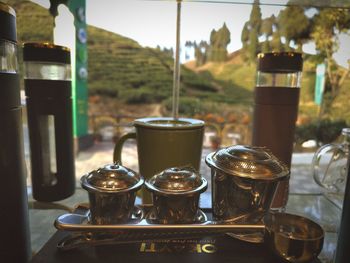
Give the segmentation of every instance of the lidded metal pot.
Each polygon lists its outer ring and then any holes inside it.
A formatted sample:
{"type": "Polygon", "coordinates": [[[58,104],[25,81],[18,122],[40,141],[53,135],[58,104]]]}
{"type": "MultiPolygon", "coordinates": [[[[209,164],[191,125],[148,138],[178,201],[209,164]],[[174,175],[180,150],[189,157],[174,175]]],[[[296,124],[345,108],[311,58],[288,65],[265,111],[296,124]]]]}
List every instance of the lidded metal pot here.
{"type": "Polygon", "coordinates": [[[262,218],[270,208],[275,193],[279,182],[288,177],[290,173],[288,168],[281,162],[267,149],[263,147],[255,147],[251,146],[235,145],[217,151],[209,154],[206,158],[207,165],[211,167],[212,187],[212,200],[213,216],[215,220],[228,220],[243,223],[259,223],[262,218]]]}
{"type": "Polygon", "coordinates": [[[152,194],[153,205],[152,214],[149,218],[158,223],[166,224],[189,223],[197,223],[201,221],[201,215],[199,207],[199,195],[207,189],[207,181],[198,174],[195,169],[188,167],[184,167],[182,168],[169,168],[154,176],[145,182],[145,186],[152,194]]]}
{"type": "Polygon", "coordinates": [[[84,189],[88,191],[90,205],[91,221],[94,224],[115,224],[126,223],[132,216],[136,194],[143,184],[144,180],[138,173],[119,164],[110,164],[84,175],[81,179],[81,184],[84,189]]]}

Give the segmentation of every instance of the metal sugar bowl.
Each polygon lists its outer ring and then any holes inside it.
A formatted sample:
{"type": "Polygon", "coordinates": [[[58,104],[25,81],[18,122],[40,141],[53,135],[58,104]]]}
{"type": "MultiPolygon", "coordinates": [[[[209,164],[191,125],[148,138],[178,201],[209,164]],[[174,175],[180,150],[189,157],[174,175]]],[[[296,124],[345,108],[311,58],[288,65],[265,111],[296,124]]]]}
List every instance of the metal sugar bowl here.
{"type": "Polygon", "coordinates": [[[198,174],[194,169],[185,167],[186,168],[173,168],[167,169],[147,180],[145,184],[147,189],[152,193],[153,207],[148,219],[155,223],[168,224],[175,224],[179,223],[184,224],[199,223],[206,220],[204,213],[199,208],[199,195],[207,189],[207,181],[198,174]]]}
{"type": "Polygon", "coordinates": [[[88,191],[90,206],[90,217],[92,224],[102,225],[126,223],[132,216],[136,194],[136,191],[140,189],[144,182],[144,179],[138,174],[132,170],[118,164],[110,164],[93,171],[81,177],[81,184],[84,189],[88,191]]]}
{"type": "Polygon", "coordinates": [[[278,183],[290,175],[289,169],[282,163],[266,148],[249,146],[235,145],[217,151],[209,154],[206,158],[207,165],[211,167],[212,189],[212,200],[213,216],[215,220],[222,221],[232,221],[244,224],[258,224],[266,214],[270,208],[278,183]]]}

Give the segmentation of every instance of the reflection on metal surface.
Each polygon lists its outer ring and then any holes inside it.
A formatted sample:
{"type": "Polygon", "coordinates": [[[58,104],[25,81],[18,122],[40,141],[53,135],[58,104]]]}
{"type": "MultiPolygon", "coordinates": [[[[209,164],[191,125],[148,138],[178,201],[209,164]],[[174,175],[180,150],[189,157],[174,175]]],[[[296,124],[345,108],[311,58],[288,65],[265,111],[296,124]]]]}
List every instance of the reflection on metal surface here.
{"type": "Polygon", "coordinates": [[[283,179],[289,176],[289,170],[269,152],[265,148],[237,145],[217,150],[219,151],[209,154],[206,158],[206,162],[211,168],[212,180],[212,197],[213,215],[215,220],[230,220],[241,223],[258,223],[265,214],[270,208],[272,199],[275,193],[278,182],[283,179]]]}
{"type": "MultiPolygon", "coordinates": [[[[213,216],[215,220],[225,220],[236,223],[243,224],[259,224],[265,215],[269,210],[279,182],[290,175],[287,167],[283,164],[265,148],[237,145],[221,149],[206,156],[206,164],[211,167],[212,185],[212,198],[213,216]]],[[[233,233],[229,234],[236,238],[254,243],[259,243],[263,242],[263,233],[260,231],[248,231],[237,234],[233,233]]]]}
{"type": "Polygon", "coordinates": [[[102,168],[93,171],[82,177],[81,182],[83,188],[88,191],[91,213],[91,220],[93,224],[107,224],[124,223],[128,221],[132,216],[136,194],[136,191],[140,189],[144,181],[142,177],[135,172],[127,168],[117,164],[113,164],[111,165],[107,165],[102,168]]]}
{"type": "Polygon", "coordinates": [[[194,223],[198,221],[199,207],[199,195],[207,189],[207,181],[203,178],[191,167],[184,167],[182,168],[173,168],[167,169],[148,180],[145,184],[148,190],[152,192],[153,207],[152,212],[152,220],[156,220],[157,222],[165,224],[180,223],[194,223]]]}
{"type": "Polygon", "coordinates": [[[154,176],[146,182],[147,187],[151,190],[165,195],[176,194],[180,194],[185,192],[189,194],[203,190],[205,187],[205,181],[201,177],[193,168],[189,167],[184,167],[182,168],[171,168],[167,169],[160,173],[154,176]]]}
{"type": "Polygon", "coordinates": [[[191,214],[190,220],[186,220],[184,221],[182,217],[178,217],[174,220],[175,219],[168,220],[170,219],[164,218],[166,219],[158,219],[160,218],[156,215],[158,214],[153,207],[146,215],[146,220],[151,224],[168,224],[169,222],[170,221],[174,221],[179,223],[188,221],[190,223],[196,224],[203,223],[207,221],[207,217],[203,211],[199,209],[198,208],[194,217],[191,214]]]}

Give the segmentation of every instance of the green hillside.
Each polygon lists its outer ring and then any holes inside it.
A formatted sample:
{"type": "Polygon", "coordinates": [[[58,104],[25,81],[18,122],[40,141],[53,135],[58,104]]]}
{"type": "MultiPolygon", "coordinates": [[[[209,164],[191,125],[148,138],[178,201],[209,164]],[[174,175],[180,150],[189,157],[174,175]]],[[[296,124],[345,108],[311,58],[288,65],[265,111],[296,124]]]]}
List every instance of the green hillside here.
{"type": "MultiPolygon", "coordinates": [[[[89,26],[88,31],[89,38],[88,42],[89,58],[89,84],[90,94],[106,94],[118,98],[123,101],[130,103],[161,102],[170,97],[172,93],[173,77],[173,67],[174,61],[170,54],[159,49],[149,48],[144,48],[134,41],[121,36],[95,27],[89,26]]],[[[221,102],[226,102],[237,103],[251,96],[250,92],[237,86],[238,93],[228,97],[227,92],[228,88],[232,88],[231,82],[216,79],[208,72],[195,72],[185,67],[181,67],[181,96],[194,97],[197,99],[206,99],[221,102]]]]}
{"type": "Polygon", "coordinates": [[[160,101],[169,96],[171,91],[172,73],[170,67],[171,59],[160,51],[147,48],[142,48],[137,42],[109,32],[90,26],[88,27],[89,81],[90,94],[96,94],[109,95],[126,101],[131,103],[160,101]]]}
{"type": "MultiPolygon", "coordinates": [[[[138,103],[161,102],[170,97],[172,93],[173,65],[174,62],[172,56],[167,52],[158,49],[142,47],[135,41],[113,33],[88,25],[89,84],[89,94],[108,95],[127,103],[138,103]]],[[[181,96],[194,96],[198,99],[207,99],[212,101],[236,103],[240,102],[244,98],[250,97],[251,93],[237,86],[237,94],[227,95],[226,91],[233,86],[228,82],[214,79],[211,74],[205,72],[197,73],[182,66],[181,71],[181,96]]],[[[17,13],[17,27],[19,44],[29,41],[52,41],[53,23],[53,19],[47,10],[36,4],[28,1],[12,1],[7,1],[14,7],[17,13]]]]}
{"type": "MultiPolygon", "coordinates": [[[[189,67],[193,70],[200,73],[201,71],[209,72],[216,78],[231,83],[234,88],[227,89],[226,94],[229,96],[237,91],[236,87],[238,86],[244,89],[252,92],[255,85],[255,76],[256,66],[251,64],[246,64],[241,60],[240,51],[237,51],[232,54],[230,59],[224,63],[213,63],[211,62],[197,68],[190,66],[189,67]]],[[[299,111],[299,115],[309,119],[316,119],[318,116],[318,106],[313,102],[314,98],[315,77],[317,61],[317,57],[305,54],[304,57],[304,63],[302,75],[301,91],[299,111]]],[[[347,123],[350,123],[350,116],[349,107],[343,105],[347,105],[350,98],[350,93],[348,89],[350,85],[350,77],[349,75],[344,83],[340,93],[335,102],[330,110],[330,119],[341,119],[346,120],[347,123]]],[[[252,99],[252,95],[246,98],[246,102],[252,99]]]]}
{"type": "MultiPolygon", "coordinates": [[[[89,59],[88,69],[89,73],[88,86],[90,95],[101,95],[110,97],[119,102],[129,104],[162,103],[166,109],[170,110],[173,80],[173,66],[174,62],[172,56],[168,51],[152,48],[143,47],[133,40],[99,28],[88,26],[88,55],[89,59]]],[[[223,63],[210,62],[198,68],[188,65],[181,67],[180,113],[184,115],[204,114],[212,112],[222,115],[224,109],[231,110],[235,108],[252,108],[253,90],[255,83],[255,65],[246,65],[240,55],[240,50],[230,54],[228,61],[223,63]]],[[[30,41],[52,41],[53,36],[53,19],[46,9],[34,3],[27,1],[7,0],[17,11],[17,26],[19,43],[30,41]]],[[[317,107],[312,103],[315,78],[315,62],[312,61],[312,57],[307,57],[304,66],[300,112],[314,118],[317,114],[317,107]]],[[[342,105],[347,102],[350,96],[343,88],[343,93],[336,102],[332,113],[335,117],[350,120],[349,114],[342,105]]],[[[349,87],[349,79],[345,85],[349,87]]]]}

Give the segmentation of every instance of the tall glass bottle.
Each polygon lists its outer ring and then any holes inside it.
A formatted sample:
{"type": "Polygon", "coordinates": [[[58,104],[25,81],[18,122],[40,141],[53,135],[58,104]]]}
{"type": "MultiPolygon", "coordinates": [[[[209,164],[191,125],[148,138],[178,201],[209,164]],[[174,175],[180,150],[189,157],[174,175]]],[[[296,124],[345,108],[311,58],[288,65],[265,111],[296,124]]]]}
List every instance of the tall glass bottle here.
{"type": "MultiPolygon", "coordinates": [[[[300,90],[301,75],[303,62],[301,54],[292,52],[282,52],[278,53],[263,53],[258,55],[257,74],[257,81],[255,89],[255,100],[253,122],[253,129],[252,144],[256,146],[260,146],[269,148],[275,156],[283,162],[290,168],[293,149],[295,125],[297,119],[300,90]]],[[[272,206],[274,208],[283,208],[287,205],[289,190],[289,177],[279,184],[272,206]]]]}
{"type": "Polygon", "coordinates": [[[26,177],[24,155],[22,121],[22,111],[20,99],[20,91],[17,58],[16,15],[14,10],[9,6],[0,2],[0,179],[1,183],[0,198],[0,206],[1,210],[0,223],[1,228],[0,257],[0,262],[27,262],[30,258],[30,244],[28,214],[28,202],[26,184],[26,177]]]}

